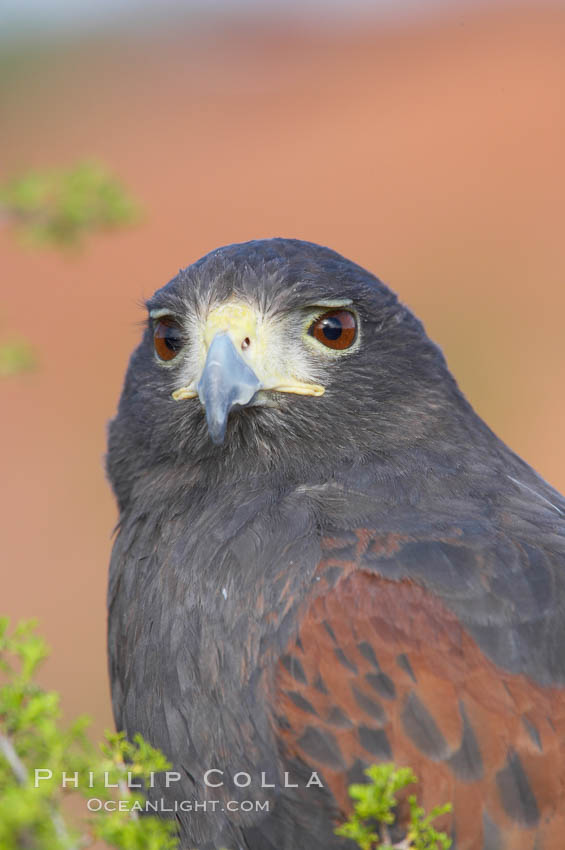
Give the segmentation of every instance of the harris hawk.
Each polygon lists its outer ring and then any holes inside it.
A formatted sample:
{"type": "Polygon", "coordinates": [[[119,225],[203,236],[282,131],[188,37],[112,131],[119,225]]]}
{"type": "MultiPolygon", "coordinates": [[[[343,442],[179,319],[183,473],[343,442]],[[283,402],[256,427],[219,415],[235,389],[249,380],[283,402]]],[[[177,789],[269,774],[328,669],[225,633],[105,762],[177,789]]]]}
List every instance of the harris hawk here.
{"type": "MultiPolygon", "coordinates": [[[[350,808],[347,789],[370,763],[388,761],[411,766],[419,777],[418,800],[427,808],[451,800],[454,810],[441,821],[458,850],[562,850],[565,839],[565,500],[491,431],[462,395],[441,354],[412,313],[375,276],[329,249],[296,239],[270,239],[219,248],[185,269],[147,301],[148,323],[130,362],[118,410],[110,426],[107,469],[121,513],[111,561],[109,592],[109,663],[116,725],[130,736],[138,732],[169,756],[174,776],[157,776],[146,794],[178,822],[182,848],[270,850],[335,850],[353,845],[333,832],[350,808]]],[[[401,801],[393,828],[394,840],[402,843],[407,818],[401,801]]]]}

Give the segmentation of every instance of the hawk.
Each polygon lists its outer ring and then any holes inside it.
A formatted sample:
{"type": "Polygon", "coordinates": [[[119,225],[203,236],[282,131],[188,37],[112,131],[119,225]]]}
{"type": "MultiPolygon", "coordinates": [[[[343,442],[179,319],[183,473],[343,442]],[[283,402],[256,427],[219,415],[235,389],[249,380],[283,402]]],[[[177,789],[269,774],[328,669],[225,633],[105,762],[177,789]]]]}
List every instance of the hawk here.
{"type": "MultiPolygon", "coordinates": [[[[420,322],[377,277],[329,249],[294,239],[269,239],[222,247],[184,269],[147,302],[148,319],[140,344],[132,355],[116,417],[110,424],[107,469],[119,506],[119,524],[111,561],[109,591],[109,663],[116,725],[129,736],[140,733],[170,758],[173,776],[158,775],[146,793],[177,821],[183,848],[266,850],[335,850],[353,845],[333,832],[349,811],[348,785],[362,780],[365,766],[384,761],[412,767],[420,779],[416,794],[427,809],[451,800],[454,810],[441,821],[458,850],[558,850],[565,834],[565,500],[493,433],[470,406],[420,322]]],[[[392,837],[400,843],[406,828],[406,806],[400,801],[392,837]]]]}

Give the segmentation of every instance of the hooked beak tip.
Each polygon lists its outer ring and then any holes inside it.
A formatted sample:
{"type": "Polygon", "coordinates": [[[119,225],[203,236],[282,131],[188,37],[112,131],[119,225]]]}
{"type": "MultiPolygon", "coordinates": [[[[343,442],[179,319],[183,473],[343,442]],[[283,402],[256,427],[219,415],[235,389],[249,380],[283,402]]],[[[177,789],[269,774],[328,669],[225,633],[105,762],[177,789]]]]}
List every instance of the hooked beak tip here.
{"type": "Polygon", "coordinates": [[[224,422],[215,422],[213,423],[207,418],[208,433],[213,444],[219,446],[224,443],[227,424],[227,416],[224,422]]]}
{"type": "Polygon", "coordinates": [[[213,443],[218,446],[224,442],[228,418],[233,407],[244,407],[251,401],[261,387],[261,383],[254,372],[237,351],[228,334],[222,333],[215,336],[208,350],[206,361],[197,389],[200,400],[205,409],[209,435],[213,443]]]}

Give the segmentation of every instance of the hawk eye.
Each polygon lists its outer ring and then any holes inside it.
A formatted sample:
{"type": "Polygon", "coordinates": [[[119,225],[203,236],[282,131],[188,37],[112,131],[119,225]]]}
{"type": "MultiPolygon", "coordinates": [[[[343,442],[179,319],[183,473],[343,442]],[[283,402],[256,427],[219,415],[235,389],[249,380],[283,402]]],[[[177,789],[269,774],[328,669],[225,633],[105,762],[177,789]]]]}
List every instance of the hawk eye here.
{"type": "Polygon", "coordinates": [[[164,361],[169,361],[176,357],[183,345],[183,338],[182,329],[178,321],[170,316],[164,316],[154,321],[154,346],[157,356],[164,361]]]}
{"type": "Polygon", "coordinates": [[[346,310],[332,310],[319,317],[310,327],[308,333],[324,345],[329,348],[336,350],[344,350],[350,347],[355,341],[357,334],[357,323],[354,314],[346,310]]]}

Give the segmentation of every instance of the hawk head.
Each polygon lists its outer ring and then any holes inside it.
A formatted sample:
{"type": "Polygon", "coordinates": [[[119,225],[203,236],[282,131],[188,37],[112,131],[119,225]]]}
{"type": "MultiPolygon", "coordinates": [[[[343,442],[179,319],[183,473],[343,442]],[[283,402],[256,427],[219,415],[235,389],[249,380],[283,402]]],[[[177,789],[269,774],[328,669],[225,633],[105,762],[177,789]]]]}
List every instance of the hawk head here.
{"type": "Polygon", "coordinates": [[[147,322],[141,342],[131,359],[117,415],[110,427],[108,470],[122,509],[144,473],[207,465],[208,471],[235,468],[244,476],[254,470],[276,469],[297,477],[306,469],[315,469],[323,479],[334,466],[389,452],[398,446],[441,435],[450,422],[446,412],[460,396],[439,349],[428,339],[421,324],[375,276],[331,250],[300,240],[269,239],[228,246],[214,251],[182,271],[147,302],[147,322]]]}

